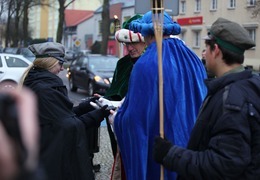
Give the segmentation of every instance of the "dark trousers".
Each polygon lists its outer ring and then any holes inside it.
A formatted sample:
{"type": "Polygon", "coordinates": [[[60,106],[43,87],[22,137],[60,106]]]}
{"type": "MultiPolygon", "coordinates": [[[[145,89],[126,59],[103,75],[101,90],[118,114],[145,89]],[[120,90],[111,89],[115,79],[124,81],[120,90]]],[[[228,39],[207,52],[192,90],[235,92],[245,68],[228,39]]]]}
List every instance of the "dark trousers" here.
{"type": "Polygon", "coordinates": [[[110,140],[112,151],[114,158],[116,157],[117,149],[117,141],[116,141],[114,132],[112,130],[111,126],[109,122],[109,120],[110,119],[106,118],[107,128],[110,139],[110,140]]]}

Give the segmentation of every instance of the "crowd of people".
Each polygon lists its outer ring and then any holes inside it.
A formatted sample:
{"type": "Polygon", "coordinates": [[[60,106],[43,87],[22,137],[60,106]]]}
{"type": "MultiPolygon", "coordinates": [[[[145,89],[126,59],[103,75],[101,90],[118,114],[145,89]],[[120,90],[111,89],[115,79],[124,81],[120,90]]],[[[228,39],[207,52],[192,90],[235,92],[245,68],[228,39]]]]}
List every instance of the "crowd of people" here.
{"type": "Polygon", "coordinates": [[[260,79],[259,75],[243,67],[245,51],[255,46],[247,31],[240,25],[227,19],[219,18],[213,23],[207,35],[203,38],[205,42],[205,49],[202,60],[180,39],[175,36],[181,33],[181,26],[176,22],[164,11],[163,16],[162,59],[163,81],[163,101],[164,137],[160,136],[159,125],[159,94],[158,53],[153,24],[153,12],[147,12],[142,16],[136,15],[124,23],[122,28],[115,33],[116,40],[124,45],[128,51],[127,55],[119,59],[110,88],[102,99],[107,99],[100,108],[95,108],[92,104],[101,99],[97,95],[75,106],[69,99],[66,87],[57,75],[63,68],[65,48],[61,43],[49,42],[30,45],[29,49],[33,52],[36,58],[24,74],[19,85],[11,87],[5,84],[0,84],[0,179],[73,180],[88,180],[95,179],[88,146],[88,138],[87,133],[89,128],[98,127],[105,118],[110,138],[114,161],[111,179],[116,180],[135,180],[160,179],[162,166],[164,179],[190,180],[227,179],[236,180],[241,179],[256,180],[260,179],[260,79]],[[121,101],[120,106],[113,110],[107,108],[110,101],[121,101]]]}

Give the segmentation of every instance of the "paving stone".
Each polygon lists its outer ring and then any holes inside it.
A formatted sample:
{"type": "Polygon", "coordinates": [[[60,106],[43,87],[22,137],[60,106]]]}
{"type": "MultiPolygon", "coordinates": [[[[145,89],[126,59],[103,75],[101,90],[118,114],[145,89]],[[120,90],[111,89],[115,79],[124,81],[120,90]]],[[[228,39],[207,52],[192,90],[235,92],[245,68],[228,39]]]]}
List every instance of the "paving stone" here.
{"type": "Polygon", "coordinates": [[[100,128],[100,150],[99,152],[94,154],[94,161],[93,159],[94,164],[99,164],[101,165],[100,172],[98,172],[95,174],[96,180],[110,180],[111,173],[112,169],[113,162],[113,158],[110,141],[109,136],[107,131],[107,127],[103,126],[101,127],[100,128]]]}

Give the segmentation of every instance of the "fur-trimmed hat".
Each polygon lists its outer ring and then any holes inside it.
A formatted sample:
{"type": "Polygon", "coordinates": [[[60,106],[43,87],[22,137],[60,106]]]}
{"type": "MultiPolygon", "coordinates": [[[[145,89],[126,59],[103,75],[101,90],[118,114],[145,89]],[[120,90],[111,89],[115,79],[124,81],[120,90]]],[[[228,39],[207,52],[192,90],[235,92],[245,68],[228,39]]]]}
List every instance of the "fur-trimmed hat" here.
{"type": "MultiPolygon", "coordinates": [[[[146,13],[145,13],[143,17],[139,19],[135,20],[130,23],[129,29],[135,32],[139,32],[143,35],[142,36],[154,35],[153,19],[153,15],[151,11],[150,11],[146,13]]],[[[174,22],[170,16],[165,12],[164,11],[163,31],[163,35],[176,35],[180,34],[181,30],[181,29],[180,25],[176,22],[174,22]]]]}
{"type": "Polygon", "coordinates": [[[144,40],[143,36],[139,33],[134,33],[134,32],[127,29],[121,29],[117,31],[116,31],[115,35],[115,39],[119,42],[129,43],[134,42],[144,42],[144,40]]]}
{"type": "Polygon", "coordinates": [[[132,17],[128,20],[123,23],[123,29],[121,29],[117,31],[116,31],[115,35],[115,39],[119,42],[125,43],[138,42],[144,42],[144,40],[143,36],[139,33],[134,33],[134,32],[129,30],[129,26],[132,21],[138,19],[142,17],[142,16],[138,14],[132,17]]]}

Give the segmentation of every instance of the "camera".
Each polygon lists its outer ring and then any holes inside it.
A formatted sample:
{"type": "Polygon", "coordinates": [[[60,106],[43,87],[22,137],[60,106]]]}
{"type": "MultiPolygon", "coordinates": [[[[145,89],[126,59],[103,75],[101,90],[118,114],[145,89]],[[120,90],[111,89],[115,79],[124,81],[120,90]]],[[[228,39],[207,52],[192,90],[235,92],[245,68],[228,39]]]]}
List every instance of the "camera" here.
{"type": "MultiPolygon", "coordinates": [[[[112,106],[109,106],[105,109],[107,110],[111,110],[115,111],[116,109],[116,107],[115,107],[111,105],[112,106]]],[[[103,107],[102,103],[101,103],[97,100],[95,101],[96,103],[100,108],[103,107]]]]}

